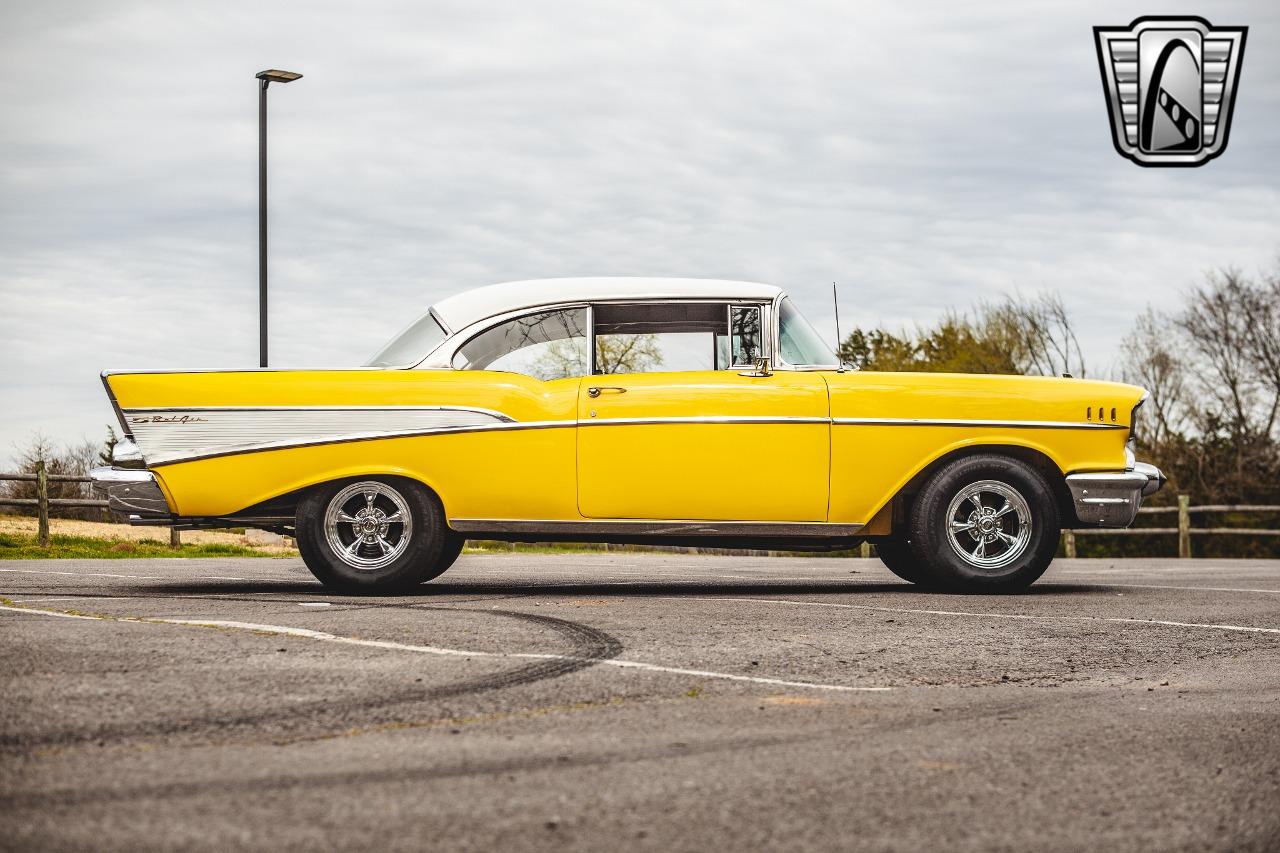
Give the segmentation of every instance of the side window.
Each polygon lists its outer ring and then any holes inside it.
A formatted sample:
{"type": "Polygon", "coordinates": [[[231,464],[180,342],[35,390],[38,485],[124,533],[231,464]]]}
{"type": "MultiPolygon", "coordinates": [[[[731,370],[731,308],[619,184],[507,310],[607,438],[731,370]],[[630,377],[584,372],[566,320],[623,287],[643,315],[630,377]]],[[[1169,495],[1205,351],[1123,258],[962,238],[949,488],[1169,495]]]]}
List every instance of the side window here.
{"type": "Polygon", "coordinates": [[[758,306],[730,306],[725,303],[668,302],[643,304],[601,304],[594,306],[594,374],[608,374],[714,370],[732,367],[739,353],[752,348],[758,355],[760,344],[760,310],[758,306]],[[731,335],[731,322],[738,323],[731,335]]]}
{"type": "Polygon", "coordinates": [[[583,376],[588,374],[589,350],[587,336],[587,308],[574,308],[526,315],[500,324],[477,335],[461,347],[454,356],[452,367],[463,370],[488,370],[514,372],[544,380],[583,376]]]}
{"type": "Polygon", "coordinates": [[[729,311],[730,344],[732,356],[730,367],[754,366],[754,360],[763,354],[761,320],[761,309],[757,306],[730,306],[729,311]]]}

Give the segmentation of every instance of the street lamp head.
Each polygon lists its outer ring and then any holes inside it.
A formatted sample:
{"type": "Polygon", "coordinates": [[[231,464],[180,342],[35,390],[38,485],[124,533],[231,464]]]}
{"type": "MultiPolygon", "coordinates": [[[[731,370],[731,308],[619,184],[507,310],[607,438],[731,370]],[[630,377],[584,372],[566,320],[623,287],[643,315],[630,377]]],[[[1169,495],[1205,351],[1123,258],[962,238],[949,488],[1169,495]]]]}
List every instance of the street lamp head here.
{"type": "Polygon", "coordinates": [[[266,82],[270,82],[287,83],[301,78],[303,75],[299,73],[272,69],[262,71],[254,76],[266,82]]]}

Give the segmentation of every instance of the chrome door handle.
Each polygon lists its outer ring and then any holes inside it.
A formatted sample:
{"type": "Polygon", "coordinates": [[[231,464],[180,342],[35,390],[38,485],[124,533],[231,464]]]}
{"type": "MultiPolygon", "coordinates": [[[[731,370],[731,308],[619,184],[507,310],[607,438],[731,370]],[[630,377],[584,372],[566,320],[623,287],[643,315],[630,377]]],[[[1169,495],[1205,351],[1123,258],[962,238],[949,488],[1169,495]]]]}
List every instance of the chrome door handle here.
{"type": "Polygon", "coordinates": [[[614,386],[593,386],[588,388],[588,396],[592,398],[598,398],[602,393],[606,391],[618,393],[626,393],[626,388],[614,386]]]}

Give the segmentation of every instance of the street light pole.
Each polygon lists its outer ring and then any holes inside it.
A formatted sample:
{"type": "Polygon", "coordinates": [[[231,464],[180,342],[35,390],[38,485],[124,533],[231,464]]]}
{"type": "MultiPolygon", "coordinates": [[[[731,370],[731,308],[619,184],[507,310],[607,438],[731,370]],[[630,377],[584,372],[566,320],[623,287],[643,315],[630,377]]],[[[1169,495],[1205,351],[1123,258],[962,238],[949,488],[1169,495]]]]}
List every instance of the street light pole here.
{"type": "Polygon", "coordinates": [[[268,268],[267,183],[267,88],[272,81],[286,83],[301,78],[299,73],[276,70],[264,70],[255,76],[260,81],[259,94],[259,315],[259,330],[260,368],[268,367],[268,268]]]}

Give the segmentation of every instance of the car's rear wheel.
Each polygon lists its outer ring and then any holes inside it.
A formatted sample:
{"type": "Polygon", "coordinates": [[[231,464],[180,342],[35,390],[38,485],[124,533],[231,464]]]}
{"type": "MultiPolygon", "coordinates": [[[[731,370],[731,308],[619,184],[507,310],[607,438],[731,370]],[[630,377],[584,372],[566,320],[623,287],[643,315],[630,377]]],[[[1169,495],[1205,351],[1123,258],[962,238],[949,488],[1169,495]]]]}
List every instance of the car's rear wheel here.
{"type": "Polygon", "coordinates": [[[298,504],[296,522],[299,551],[310,571],[326,586],[353,591],[406,591],[444,572],[461,551],[461,537],[449,530],[439,500],[422,485],[402,478],[370,478],[324,485],[311,490],[298,504]]]}
{"type": "Polygon", "coordinates": [[[1049,483],[1039,471],[1019,460],[992,453],[958,459],[935,472],[916,498],[909,512],[907,530],[911,551],[926,567],[931,580],[958,591],[1010,592],[1026,588],[1044,573],[1057,550],[1060,528],[1057,503],[1049,483]]]}
{"type": "Polygon", "coordinates": [[[875,540],[874,545],[877,555],[883,564],[894,574],[900,578],[913,584],[928,584],[931,579],[926,565],[913,554],[906,539],[900,536],[893,536],[875,540]]]}

